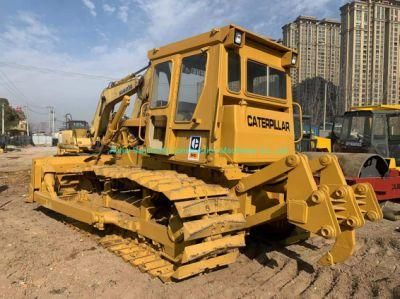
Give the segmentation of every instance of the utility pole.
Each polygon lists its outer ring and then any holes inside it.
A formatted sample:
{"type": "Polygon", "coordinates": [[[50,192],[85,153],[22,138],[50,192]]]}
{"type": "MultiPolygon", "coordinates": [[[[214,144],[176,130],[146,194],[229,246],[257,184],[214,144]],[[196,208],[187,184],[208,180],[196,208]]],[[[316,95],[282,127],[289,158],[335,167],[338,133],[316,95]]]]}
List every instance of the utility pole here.
{"type": "Polygon", "coordinates": [[[45,107],[49,109],[48,113],[49,111],[48,119],[48,123],[49,135],[51,132],[51,106],[49,106],[45,107]]]}
{"type": "Polygon", "coordinates": [[[27,136],[31,135],[29,133],[29,108],[27,104],[25,107],[24,105],[25,110],[26,124],[26,132],[27,136]]]}
{"type": "Polygon", "coordinates": [[[324,102],[323,119],[323,129],[325,132],[326,128],[326,116],[327,108],[326,110],[327,102],[327,83],[325,80],[324,97],[324,102]]]}
{"type": "Polygon", "coordinates": [[[46,108],[50,109],[49,110],[48,126],[49,130],[49,134],[53,134],[54,132],[54,107],[52,106],[47,106],[46,108]]]}
{"type": "Polygon", "coordinates": [[[53,106],[52,108],[52,136],[54,136],[55,132],[55,110],[53,106]]]}
{"type": "Polygon", "coordinates": [[[2,135],[6,134],[5,133],[5,107],[4,109],[5,104],[3,101],[2,106],[2,135]]]}

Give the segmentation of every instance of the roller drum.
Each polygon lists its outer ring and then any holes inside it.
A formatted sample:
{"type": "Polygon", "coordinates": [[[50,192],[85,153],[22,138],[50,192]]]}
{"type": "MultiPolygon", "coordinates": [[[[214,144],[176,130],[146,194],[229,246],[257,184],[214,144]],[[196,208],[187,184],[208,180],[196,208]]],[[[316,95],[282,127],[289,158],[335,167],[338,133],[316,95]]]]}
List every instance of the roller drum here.
{"type": "MultiPolygon", "coordinates": [[[[336,156],[343,171],[345,177],[352,178],[380,177],[384,177],[388,174],[389,168],[387,161],[382,156],[374,154],[362,153],[330,153],[336,156]]],[[[326,153],[318,152],[303,152],[310,159],[314,159],[327,154],[326,153]]]]}

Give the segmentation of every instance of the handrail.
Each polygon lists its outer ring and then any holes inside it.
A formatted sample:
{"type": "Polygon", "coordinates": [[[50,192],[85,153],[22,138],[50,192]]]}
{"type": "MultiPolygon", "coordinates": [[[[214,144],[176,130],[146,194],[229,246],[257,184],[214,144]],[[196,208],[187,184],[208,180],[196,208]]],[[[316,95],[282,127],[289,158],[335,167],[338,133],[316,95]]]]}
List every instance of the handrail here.
{"type": "Polygon", "coordinates": [[[303,127],[302,120],[303,116],[302,109],[299,103],[293,102],[293,106],[297,106],[299,110],[299,115],[300,131],[300,135],[299,139],[298,139],[293,142],[298,143],[303,139],[303,127]]]}
{"type": "Polygon", "coordinates": [[[141,136],[142,120],[142,118],[144,107],[149,105],[149,102],[145,102],[147,103],[142,104],[140,110],[139,119],[138,136],[140,140],[144,142],[145,141],[144,137],[141,136]]]}

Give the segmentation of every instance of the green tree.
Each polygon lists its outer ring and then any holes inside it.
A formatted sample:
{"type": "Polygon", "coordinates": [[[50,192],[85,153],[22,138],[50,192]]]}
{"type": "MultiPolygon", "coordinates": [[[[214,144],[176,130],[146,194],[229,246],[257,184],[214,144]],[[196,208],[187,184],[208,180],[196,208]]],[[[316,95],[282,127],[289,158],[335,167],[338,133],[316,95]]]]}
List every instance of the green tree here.
{"type": "Polygon", "coordinates": [[[20,119],[21,119],[19,114],[10,106],[9,101],[5,98],[0,98],[0,134],[2,130],[2,120],[1,122],[2,114],[2,106],[4,103],[5,123],[5,131],[6,131],[11,128],[17,126],[20,119]]]}

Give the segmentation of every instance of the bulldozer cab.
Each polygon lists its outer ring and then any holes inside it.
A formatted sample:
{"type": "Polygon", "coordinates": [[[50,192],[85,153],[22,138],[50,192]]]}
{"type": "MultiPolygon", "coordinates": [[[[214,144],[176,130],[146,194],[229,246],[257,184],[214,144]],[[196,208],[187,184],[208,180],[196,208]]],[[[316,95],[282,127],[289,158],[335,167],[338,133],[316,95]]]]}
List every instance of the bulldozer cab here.
{"type": "Polygon", "coordinates": [[[254,34],[234,25],[230,25],[163,47],[149,51],[148,56],[151,62],[152,77],[147,107],[141,107],[147,111],[145,143],[147,153],[152,155],[156,154],[180,162],[199,163],[220,166],[229,163],[263,164],[274,161],[294,152],[293,113],[289,68],[297,65],[297,54],[284,46],[254,34]]]}
{"type": "Polygon", "coordinates": [[[398,164],[400,161],[400,111],[380,110],[362,110],[360,111],[350,111],[345,113],[342,120],[342,126],[340,132],[332,132],[336,139],[335,151],[340,152],[371,153],[375,153],[385,157],[390,157],[395,158],[398,164]]]}

